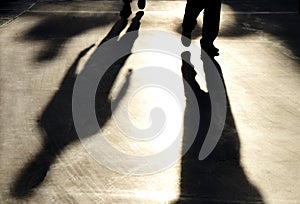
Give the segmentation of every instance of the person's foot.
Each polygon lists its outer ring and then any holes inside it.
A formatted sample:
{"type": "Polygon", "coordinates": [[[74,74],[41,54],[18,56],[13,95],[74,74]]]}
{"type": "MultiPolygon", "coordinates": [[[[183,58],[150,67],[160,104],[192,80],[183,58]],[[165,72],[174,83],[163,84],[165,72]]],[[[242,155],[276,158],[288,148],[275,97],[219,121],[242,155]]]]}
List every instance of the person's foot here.
{"type": "Polygon", "coordinates": [[[183,45],[187,47],[190,46],[191,42],[191,31],[187,31],[183,29],[182,32],[181,41],[183,45]]]}
{"type": "Polygon", "coordinates": [[[130,4],[124,4],[124,5],[121,11],[120,12],[120,16],[127,19],[132,13],[130,4]]]}
{"type": "Polygon", "coordinates": [[[146,0],[138,0],[138,8],[140,9],[144,9],[146,5],[146,0]]]}
{"type": "Polygon", "coordinates": [[[201,43],[201,47],[208,55],[212,57],[217,56],[219,56],[219,49],[215,47],[212,43],[201,43]]]}

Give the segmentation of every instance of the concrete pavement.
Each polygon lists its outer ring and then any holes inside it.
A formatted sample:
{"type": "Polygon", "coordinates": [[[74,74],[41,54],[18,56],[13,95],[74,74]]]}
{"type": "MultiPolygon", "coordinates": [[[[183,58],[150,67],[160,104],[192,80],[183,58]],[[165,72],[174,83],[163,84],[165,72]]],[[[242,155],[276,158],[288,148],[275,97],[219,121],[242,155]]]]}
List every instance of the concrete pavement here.
{"type": "MultiPolygon", "coordinates": [[[[122,36],[132,24],[134,29],[140,31],[154,29],[179,33],[184,11],[185,1],[148,1],[144,14],[138,22],[132,23],[132,19],[138,10],[135,2],[132,3],[134,12],[127,22],[121,22],[118,14],[123,4],[118,1],[13,1],[1,7],[0,50],[0,147],[1,203],[300,203],[300,153],[299,149],[300,95],[299,89],[300,81],[300,37],[298,6],[296,0],[282,1],[236,1],[223,1],[220,35],[215,44],[220,48],[220,56],[215,58],[217,65],[221,67],[229,100],[225,128],[220,141],[211,156],[202,162],[194,159],[194,153],[198,153],[199,147],[197,141],[189,153],[171,167],[159,172],[141,176],[118,173],[100,164],[90,155],[77,138],[72,117],[72,92],[76,75],[83,69],[101,41],[114,36],[122,36]]],[[[134,100],[129,99],[134,90],[135,83],[146,81],[148,76],[138,74],[138,68],[155,64],[175,69],[179,75],[183,74],[192,86],[196,87],[192,68],[183,66],[181,60],[161,53],[133,53],[123,61],[117,62],[115,71],[110,72],[103,84],[105,90],[100,93],[100,122],[107,134],[107,138],[113,146],[129,154],[147,155],[162,150],[168,142],[156,141],[145,143],[122,138],[122,133],[114,122],[111,110],[107,110],[111,101],[121,95],[121,99],[115,111],[116,116],[129,100],[129,111],[132,122],[142,127],[149,125],[147,114],[153,103],[161,103],[167,107],[170,103],[164,94],[150,91],[136,95],[134,100]],[[123,94],[122,87],[127,88],[123,94]]],[[[202,101],[200,105],[203,121],[209,121],[207,110],[209,101],[207,93],[199,90],[197,97],[202,101]]],[[[186,99],[186,114],[194,111],[188,109],[189,100],[185,85],[178,85],[186,99]]],[[[199,42],[201,35],[201,21],[199,17],[199,25],[193,33],[195,43],[199,42]]],[[[145,42],[143,36],[138,36],[134,43],[150,43],[151,35],[145,42]]],[[[183,135],[187,134],[189,124],[185,121],[183,135]]],[[[117,166],[123,158],[113,158],[117,166]]],[[[205,134],[206,122],[199,134],[205,134]]]]}

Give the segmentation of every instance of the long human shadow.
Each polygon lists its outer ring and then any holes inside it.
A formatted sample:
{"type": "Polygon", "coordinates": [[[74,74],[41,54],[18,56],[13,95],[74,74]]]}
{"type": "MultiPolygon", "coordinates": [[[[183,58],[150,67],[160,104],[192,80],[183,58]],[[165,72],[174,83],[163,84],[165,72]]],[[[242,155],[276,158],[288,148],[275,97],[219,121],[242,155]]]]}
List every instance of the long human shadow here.
{"type": "Polygon", "coordinates": [[[185,155],[183,155],[181,165],[180,190],[180,198],[174,203],[234,203],[238,202],[247,203],[264,203],[263,199],[259,191],[248,179],[240,163],[240,144],[239,137],[231,110],[222,73],[220,66],[216,60],[212,59],[212,63],[207,63],[203,59],[203,66],[206,76],[206,80],[208,92],[202,91],[195,79],[196,73],[190,62],[185,60],[190,59],[190,53],[185,51],[182,55],[182,65],[181,69],[184,81],[184,88],[186,99],[186,105],[184,121],[183,143],[188,140],[190,132],[189,128],[192,124],[190,113],[195,112],[192,100],[192,95],[188,90],[188,86],[190,86],[196,97],[200,114],[200,120],[198,126],[199,127],[197,135],[191,147],[185,155]],[[217,79],[208,75],[212,73],[209,69],[217,69],[221,77],[222,83],[224,83],[225,92],[227,103],[227,109],[224,129],[220,138],[216,146],[210,155],[202,161],[198,159],[199,153],[205,139],[212,120],[212,103],[209,95],[214,82],[212,79],[217,79]]]}
{"type": "MultiPolygon", "coordinates": [[[[24,34],[23,37],[26,41],[30,40],[34,42],[42,42],[42,48],[35,57],[35,60],[39,62],[47,61],[55,59],[60,54],[61,50],[68,41],[74,37],[79,35],[91,29],[107,25],[115,20],[116,16],[109,14],[94,15],[90,15],[86,16],[86,14],[76,15],[65,15],[57,14],[55,15],[47,16],[36,25],[24,34]]],[[[38,15],[36,14],[30,14],[33,15],[38,15]]]]}
{"type": "MultiPolygon", "coordinates": [[[[94,46],[92,45],[80,53],[72,65],[68,70],[61,83],[59,89],[54,95],[52,99],[48,104],[39,118],[38,122],[43,138],[43,145],[41,149],[27,165],[23,167],[13,184],[11,190],[11,196],[18,198],[23,198],[31,196],[35,191],[35,190],[44,180],[51,166],[68,145],[78,141],[78,136],[75,129],[72,113],[72,95],[76,77],[76,70],[81,58],[94,46]]],[[[130,70],[126,76],[126,80],[116,100],[112,101],[109,96],[111,90],[117,76],[130,54],[128,54],[120,59],[108,68],[105,74],[100,81],[97,90],[95,98],[95,107],[99,128],[102,128],[110,118],[112,114],[111,103],[117,106],[119,101],[122,99],[129,85],[131,73],[130,70]]],[[[117,38],[120,34],[122,30],[127,26],[127,19],[122,18],[117,21],[111,30],[103,40],[100,45],[108,40],[115,40],[121,45],[125,45],[122,41],[126,40],[127,49],[129,49],[127,53],[131,53],[132,46],[138,36],[138,32],[137,32],[129,38],[124,35],[118,40],[117,38]]],[[[126,33],[139,30],[140,22],[144,12],[138,12],[132,21],[126,33]]],[[[84,135],[84,138],[92,136],[92,132],[90,135],[84,135]]],[[[100,64],[98,68],[102,68],[100,64]]]]}

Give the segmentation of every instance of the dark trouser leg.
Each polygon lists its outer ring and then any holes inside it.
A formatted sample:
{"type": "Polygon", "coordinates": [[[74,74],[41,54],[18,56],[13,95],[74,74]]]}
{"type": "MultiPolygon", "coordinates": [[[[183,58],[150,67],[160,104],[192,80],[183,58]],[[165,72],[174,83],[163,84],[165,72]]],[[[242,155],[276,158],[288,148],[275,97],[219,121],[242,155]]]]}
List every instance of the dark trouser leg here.
{"type": "Polygon", "coordinates": [[[146,5],[146,0],[138,0],[138,8],[140,9],[144,9],[146,5]]]}
{"type": "Polygon", "coordinates": [[[208,0],[205,6],[204,11],[203,24],[202,31],[202,35],[201,44],[213,44],[214,41],[218,35],[219,29],[220,20],[221,4],[221,0],[208,0]]]}
{"type": "Polygon", "coordinates": [[[204,0],[187,0],[184,17],[183,21],[182,26],[183,31],[188,32],[192,32],[193,28],[194,29],[197,22],[197,18],[204,7],[204,0]]]}

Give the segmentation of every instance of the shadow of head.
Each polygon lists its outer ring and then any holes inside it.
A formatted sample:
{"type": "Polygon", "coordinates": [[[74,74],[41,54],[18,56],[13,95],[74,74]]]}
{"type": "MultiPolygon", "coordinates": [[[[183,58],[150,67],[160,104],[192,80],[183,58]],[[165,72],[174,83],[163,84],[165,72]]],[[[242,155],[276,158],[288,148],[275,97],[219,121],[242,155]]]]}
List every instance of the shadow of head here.
{"type": "Polygon", "coordinates": [[[61,50],[67,42],[73,38],[73,37],[81,35],[90,30],[105,26],[113,22],[118,18],[117,14],[68,14],[64,15],[58,14],[56,15],[48,16],[43,18],[40,22],[23,35],[23,39],[33,41],[39,41],[43,43],[43,47],[38,53],[35,59],[39,62],[52,60],[58,56],[61,50]]]}

